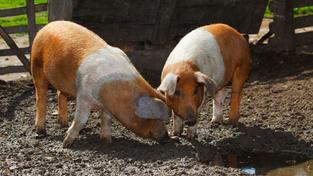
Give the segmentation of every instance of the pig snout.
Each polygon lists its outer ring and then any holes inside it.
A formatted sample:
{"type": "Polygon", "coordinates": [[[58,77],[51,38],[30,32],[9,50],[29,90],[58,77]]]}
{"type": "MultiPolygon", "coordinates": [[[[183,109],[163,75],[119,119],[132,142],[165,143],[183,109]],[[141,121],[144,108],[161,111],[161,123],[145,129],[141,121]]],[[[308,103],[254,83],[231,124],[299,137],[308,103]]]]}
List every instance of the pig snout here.
{"type": "Polygon", "coordinates": [[[186,115],[186,119],[184,123],[186,124],[184,125],[193,126],[196,124],[197,120],[197,113],[193,112],[194,111],[190,108],[188,108],[187,111],[186,115]]]}
{"type": "Polygon", "coordinates": [[[153,137],[157,142],[161,144],[165,144],[165,143],[169,142],[170,138],[168,134],[167,130],[163,122],[161,121],[159,122],[157,122],[156,125],[151,132],[153,137]]]}

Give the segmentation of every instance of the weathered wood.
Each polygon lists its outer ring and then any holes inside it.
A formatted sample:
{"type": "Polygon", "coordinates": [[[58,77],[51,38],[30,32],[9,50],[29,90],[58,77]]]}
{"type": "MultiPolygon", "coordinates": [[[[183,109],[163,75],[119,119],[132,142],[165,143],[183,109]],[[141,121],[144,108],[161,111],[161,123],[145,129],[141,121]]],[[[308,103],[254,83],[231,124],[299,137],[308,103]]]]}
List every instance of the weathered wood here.
{"type": "Polygon", "coordinates": [[[274,34],[270,31],[269,31],[259,39],[256,43],[256,45],[260,45],[264,43],[263,42],[272,36],[274,34]]]}
{"type": "MultiPolygon", "coordinates": [[[[8,34],[19,33],[28,32],[29,30],[27,25],[20,25],[22,26],[18,26],[4,27],[4,28],[8,34]]],[[[36,25],[36,29],[37,31],[43,27],[45,25],[36,25]]]]}
{"type": "MultiPolygon", "coordinates": [[[[63,20],[71,20],[72,18],[72,0],[49,0],[48,7],[48,21],[63,20]]],[[[92,4],[93,2],[89,3],[92,4]]]]}
{"type": "Polygon", "coordinates": [[[297,8],[307,6],[313,6],[313,0],[292,0],[293,6],[295,8],[297,8]]]}
{"type": "Polygon", "coordinates": [[[170,32],[170,36],[179,36],[188,32],[194,28],[192,27],[198,27],[204,25],[215,23],[225,23],[235,28],[241,32],[249,34],[257,33],[261,24],[264,14],[267,2],[267,0],[249,1],[244,0],[232,1],[188,1],[183,0],[178,2],[172,22],[170,32]]]}
{"type": "Polygon", "coordinates": [[[296,17],[294,20],[295,25],[294,23],[294,25],[295,29],[300,28],[311,26],[313,26],[313,15],[308,15],[310,16],[306,16],[296,17]]]}
{"type": "Polygon", "coordinates": [[[148,25],[128,24],[108,24],[102,25],[98,23],[91,23],[84,21],[80,21],[80,24],[87,27],[91,30],[95,32],[108,42],[114,42],[125,41],[123,42],[132,41],[145,41],[150,40],[151,37],[153,32],[153,25],[148,25]]]}
{"type": "Polygon", "coordinates": [[[197,27],[212,23],[227,23],[241,32],[249,34],[257,33],[261,24],[264,13],[268,0],[208,0],[118,0],[98,0],[92,2],[88,0],[73,0],[73,21],[83,25],[99,34],[103,38],[109,42],[123,41],[128,42],[132,41],[145,42],[147,41],[153,44],[163,44],[164,42],[175,41],[179,38],[197,27]],[[102,30],[103,27],[107,29],[102,30]]]}
{"type": "Polygon", "coordinates": [[[302,45],[313,44],[313,32],[311,31],[312,32],[308,32],[296,34],[295,38],[296,44],[296,45],[300,46],[298,45],[302,45]]]}
{"type": "Polygon", "coordinates": [[[34,0],[26,0],[26,11],[28,22],[28,27],[29,41],[31,47],[32,45],[32,43],[36,33],[37,32],[36,25],[35,11],[34,0]]]}
{"type": "Polygon", "coordinates": [[[157,0],[123,0],[119,1],[113,0],[97,0],[90,4],[88,0],[80,0],[78,5],[75,0],[73,3],[77,4],[73,10],[73,21],[87,20],[95,22],[102,22],[106,24],[115,23],[123,24],[121,23],[144,24],[154,24],[157,18],[157,12],[158,7],[157,0]]]}
{"type": "Polygon", "coordinates": [[[251,0],[232,0],[234,1],[228,0],[191,0],[193,1],[187,0],[180,0],[180,6],[183,7],[201,7],[209,5],[209,6],[222,5],[226,6],[229,5],[236,5],[240,4],[238,2],[245,4],[251,2],[251,0]]]}
{"type": "MultiPolygon", "coordinates": [[[[7,17],[21,15],[26,14],[26,7],[18,7],[20,8],[4,9],[0,10],[0,17],[7,17]]],[[[47,11],[47,3],[43,4],[41,4],[35,5],[35,12],[38,12],[47,11]]]]}
{"type": "Polygon", "coordinates": [[[11,73],[20,73],[25,72],[25,68],[23,66],[19,65],[12,65],[14,66],[9,66],[1,67],[0,71],[0,75],[3,75],[11,73]]]}
{"type": "MultiPolygon", "coordinates": [[[[16,55],[16,51],[15,51],[11,49],[4,49],[0,50],[0,56],[9,56],[16,55]]],[[[30,54],[30,47],[25,47],[23,48],[18,48],[25,54],[30,54]]]]}
{"type": "Polygon", "coordinates": [[[275,34],[275,37],[269,39],[269,46],[278,51],[292,51],[295,49],[294,36],[294,25],[293,8],[292,1],[286,0],[272,0],[270,4],[270,9],[274,14],[274,19],[272,23],[270,23],[269,27],[271,32],[275,34]]]}
{"type": "Polygon", "coordinates": [[[26,58],[24,54],[18,47],[15,43],[13,39],[8,35],[4,29],[0,26],[0,34],[5,41],[12,50],[14,51],[18,58],[23,64],[26,70],[30,73],[30,63],[28,59],[26,58]]]}
{"type": "Polygon", "coordinates": [[[4,27],[4,28],[8,34],[17,33],[28,32],[28,26],[26,25],[21,25],[23,26],[18,26],[4,27]]]}
{"type": "Polygon", "coordinates": [[[157,44],[162,44],[166,42],[168,37],[168,33],[170,28],[172,17],[174,13],[177,0],[170,0],[172,1],[164,0],[159,0],[159,4],[158,15],[157,20],[155,24],[154,31],[152,38],[152,43],[157,44]]]}

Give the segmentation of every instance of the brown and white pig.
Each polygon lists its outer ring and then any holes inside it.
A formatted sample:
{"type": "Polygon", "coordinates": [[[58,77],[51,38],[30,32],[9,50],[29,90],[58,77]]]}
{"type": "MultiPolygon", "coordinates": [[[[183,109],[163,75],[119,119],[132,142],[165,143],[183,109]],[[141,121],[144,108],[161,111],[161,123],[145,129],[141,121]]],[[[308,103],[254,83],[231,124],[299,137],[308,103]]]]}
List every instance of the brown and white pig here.
{"type": "Polygon", "coordinates": [[[249,74],[251,61],[248,43],[243,36],[234,29],[227,25],[223,24],[212,24],[195,29],[183,37],[170,54],[163,69],[161,77],[161,84],[157,89],[165,93],[167,103],[173,110],[175,114],[174,118],[173,135],[181,135],[184,124],[188,125],[187,138],[191,139],[196,133],[196,126],[199,110],[205,96],[205,91],[213,98],[213,116],[211,122],[217,122],[223,120],[222,104],[226,96],[224,87],[230,82],[232,82],[231,101],[229,117],[229,122],[233,123],[237,123],[239,116],[239,108],[240,100],[244,83],[249,74]]]}
{"type": "Polygon", "coordinates": [[[101,125],[100,138],[111,143],[111,118],[115,117],[119,122],[139,136],[146,138],[150,138],[160,141],[168,140],[168,134],[165,126],[162,120],[166,119],[169,115],[169,111],[167,106],[164,102],[164,96],[155,90],[145,81],[132,64],[124,52],[117,48],[110,46],[98,36],[84,27],[71,22],[61,21],[56,21],[48,24],[37,33],[33,43],[31,55],[31,70],[36,91],[36,116],[35,127],[38,133],[45,133],[45,122],[48,84],[50,84],[57,89],[58,101],[59,122],[63,126],[67,126],[67,96],[76,96],[76,108],[74,120],[67,132],[63,143],[64,147],[69,146],[78,135],[80,131],[86,123],[91,110],[101,110],[101,125]]]}

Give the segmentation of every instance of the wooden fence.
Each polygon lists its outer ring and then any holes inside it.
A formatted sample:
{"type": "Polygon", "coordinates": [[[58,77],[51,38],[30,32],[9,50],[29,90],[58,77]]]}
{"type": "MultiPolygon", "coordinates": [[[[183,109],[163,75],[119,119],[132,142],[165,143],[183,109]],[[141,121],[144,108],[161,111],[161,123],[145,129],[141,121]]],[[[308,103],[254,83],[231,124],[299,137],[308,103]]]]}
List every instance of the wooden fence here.
{"type": "Polygon", "coordinates": [[[34,5],[34,0],[26,0],[26,7],[21,7],[17,8],[7,9],[0,10],[0,17],[9,17],[26,14],[28,23],[27,25],[23,25],[8,27],[4,27],[0,26],[0,34],[10,48],[11,49],[4,49],[0,50],[0,56],[16,55],[23,64],[24,68],[30,73],[30,62],[25,56],[25,54],[29,54],[30,52],[33,40],[38,30],[45,26],[43,25],[36,24],[36,18],[35,16],[36,12],[40,12],[49,11],[48,16],[48,21],[61,20],[70,20],[72,12],[72,0],[51,0],[47,3],[34,5]],[[20,33],[24,32],[28,33],[29,39],[29,45],[26,47],[19,48],[9,34],[20,33]]]}
{"type": "Polygon", "coordinates": [[[274,34],[274,37],[269,39],[269,47],[273,50],[278,51],[276,52],[283,51],[294,51],[298,46],[309,45],[313,44],[313,31],[297,33],[295,31],[300,28],[308,27],[313,26],[313,15],[295,17],[293,12],[294,8],[299,8],[309,6],[313,6],[313,0],[272,0],[270,4],[270,10],[274,13],[274,17],[273,22],[269,25],[270,30],[269,34],[274,34]]]}
{"type": "MultiPolygon", "coordinates": [[[[0,10],[0,17],[9,17],[26,14],[27,16],[28,21],[28,25],[23,25],[8,27],[3,27],[4,31],[8,34],[21,33],[25,32],[29,34],[29,45],[28,47],[20,48],[20,50],[24,53],[29,53],[30,51],[30,47],[36,33],[39,29],[43,27],[43,25],[40,25],[36,24],[35,13],[38,12],[47,11],[47,4],[48,3],[35,5],[33,0],[26,0],[26,2],[27,6],[25,7],[14,8],[10,9],[6,9],[0,10]]],[[[17,51],[10,49],[4,49],[0,50],[0,56],[15,55],[17,51]]]]}

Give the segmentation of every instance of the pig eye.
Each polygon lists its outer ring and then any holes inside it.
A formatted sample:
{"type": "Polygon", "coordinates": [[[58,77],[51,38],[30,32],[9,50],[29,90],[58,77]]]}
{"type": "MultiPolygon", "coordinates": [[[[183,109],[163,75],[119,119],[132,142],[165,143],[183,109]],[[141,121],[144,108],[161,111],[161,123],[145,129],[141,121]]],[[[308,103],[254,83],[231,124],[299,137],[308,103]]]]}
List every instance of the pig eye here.
{"type": "Polygon", "coordinates": [[[181,94],[179,90],[176,90],[174,94],[176,96],[180,96],[180,94],[181,94]]]}

